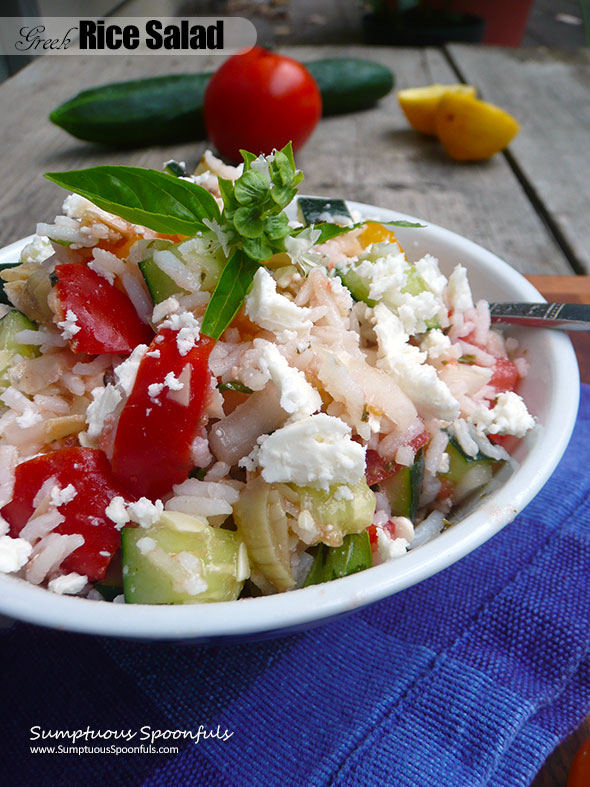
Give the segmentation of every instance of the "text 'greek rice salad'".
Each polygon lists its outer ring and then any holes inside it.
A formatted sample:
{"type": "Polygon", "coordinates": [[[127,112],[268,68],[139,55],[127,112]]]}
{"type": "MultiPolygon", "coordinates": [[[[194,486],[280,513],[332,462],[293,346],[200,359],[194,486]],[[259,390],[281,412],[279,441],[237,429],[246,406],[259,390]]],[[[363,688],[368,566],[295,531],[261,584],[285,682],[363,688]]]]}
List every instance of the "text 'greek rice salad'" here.
{"type": "Polygon", "coordinates": [[[516,341],[491,328],[488,303],[474,300],[460,259],[447,279],[431,255],[410,262],[396,239],[394,224],[354,218],[343,201],[296,197],[301,178],[289,146],[266,157],[245,153],[240,168],[228,167],[207,152],[192,176],[180,162],[168,162],[164,171],[110,165],[47,176],[71,192],[53,224],[38,224],[35,240],[24,248],[19,262],[2,266],[3,301],[0,323],[0,570],[57,593],[125,603],[199,603],[270,594],[332,580],[399,557],[449,527],[455,506],[486,485],[510,455],[506,451],[536,425],[515,388],[528,369],[516,341]],[[289,220],[284,208],[295,201],[298,221],[289,220]]]}

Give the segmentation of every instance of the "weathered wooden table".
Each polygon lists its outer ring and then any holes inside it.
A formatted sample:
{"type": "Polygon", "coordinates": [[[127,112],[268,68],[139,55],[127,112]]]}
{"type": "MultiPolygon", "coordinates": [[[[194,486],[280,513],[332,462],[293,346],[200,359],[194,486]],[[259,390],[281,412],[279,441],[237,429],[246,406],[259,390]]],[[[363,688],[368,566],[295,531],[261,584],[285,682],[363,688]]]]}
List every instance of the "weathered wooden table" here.
{"type": "MultiPolygon", "coordinates": [[[[548,277],[534,280],[548,298],[590,300],[588,280],[573,274],[590,274],[590,50],[560,55],[549,50],[504,50],[456,45],[442,50],[421,50],[351,47],[310,47],[290,49],[289,53],[303,60],[335,55],[365,56],[392,67],[398,88],[441,82],[469,81],[477,85],[482,96],[515,114],[523,128],[507,153],[480,164],[458,164],[449,160],[436,140],[423,137],[409,128],[393,94],[373,109],[357,114],[323,120],[297,161],[306,174],[304,189],[309,193],[345,197],[397,209],[449,228],[487,247],[526,275],[548,277]]],[[[205,147],[205,142],[131,151],[106,150],[75,140],[46,120],[51,109],[80,90],[101,83],[172,72],[212,70],[221,60],[208,57],[160,57],[135,55],[128,57],[43,57],[0,86],[0,246],[34,232],[36,221],[49,220],[60,210],[63,192],[41,177],[44,171],[84,167],[99,163],[121,163],[158,167],[170,156],[194,165],[205,147]]],[[[551,757],[535,782],[536,787],[563,786],[568,765],[587,728],[583,727],[551,757]]],[[[585,380],[590,382],[590,343],[581,339],[577,346],[585,371],[585,380]]]]}

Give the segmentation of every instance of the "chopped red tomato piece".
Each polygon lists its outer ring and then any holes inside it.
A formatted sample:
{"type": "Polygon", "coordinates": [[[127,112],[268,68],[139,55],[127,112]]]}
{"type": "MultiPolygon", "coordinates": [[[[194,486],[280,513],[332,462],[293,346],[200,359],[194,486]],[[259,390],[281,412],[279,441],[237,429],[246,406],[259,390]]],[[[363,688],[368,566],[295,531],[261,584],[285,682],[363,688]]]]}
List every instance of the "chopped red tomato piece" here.
{"type": "MultiPolygon", "coordinates": [[[[393,459],[385,459],[379,455],[377,451],[368,448],[366,455],[366,466],[365,475],[367,483],[370,486],[381,482],[397,473],[404,466],[397,464],[393,459]]],[[[416,452],[425,446],[430,441],[430,435],[427,431],[423,431],[406,443],[416,452]]]]}
{"type": "Polygon", "coordinates": [[[510,360],[506,358],[498,358],[495,363],[492,376],[489,385],[495,388],[498,393],[514,390],[519,379],[519,375],[515,364],[510,360]]]}
{"type": "Polygon", "coordinates": [[[112,556],[120,546],[120,535],[112,521],[105,515],[105,510],[113,497],[121,495],[128,500],[132,500],[114,479],[108,460],[101,450],[75,447],[63,449],[43,455],[22,463],[16,467],[13,500],[2,509],[1,514],[10,525],[10,535],[16,538],[34,512],[33,500],[46,480],[55,477],[56,483],[63,489],[72,484],[76,494],[71,500],[58,506],[59,511],[66,519],[53,530],[59,534],[81,534],[84,538],[84,543],[63,561],[61,568],[67,572],[75,571],[95,582],[103,578],[112,556]]]}
{"type": "Polygon", "coordinates": [[[185,355],[181,355],[177,343],[178,332],[165,328],[154,340],[140,364],[133,389],[121,413],[116,430],[112,463],[115,477],[133,493],[154,500],[169,492],[173,485],[185,481],[193,465],[191,458],[191,445],[201,424],[210,386],[208,359],[215,342],[204,336],[185,355]]]}
{"type": "Polygon", "coordinates": [[[55,269],[57,292],[64,320],[72,323],[70,346],[73,352],[92,354],[112,353],[125,354],[129,353],[139,344],[149,344],[153,336],[153,331],[149,326],[141,321],[133,304],[128,296],[85,264],[58,264],[55,269]]]}

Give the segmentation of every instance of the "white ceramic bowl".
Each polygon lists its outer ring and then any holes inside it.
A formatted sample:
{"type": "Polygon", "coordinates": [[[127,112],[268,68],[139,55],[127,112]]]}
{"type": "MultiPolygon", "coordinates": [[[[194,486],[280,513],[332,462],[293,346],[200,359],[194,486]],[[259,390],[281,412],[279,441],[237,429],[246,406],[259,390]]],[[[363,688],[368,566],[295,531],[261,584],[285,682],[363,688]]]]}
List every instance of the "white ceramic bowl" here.
{"type": "MultiPolygon", "coordinates": [[[[567,336],[555,331],[532,329],[509,329],[525,349],[531,370],[519,390],[541,426],[522,441],[514,455],[520,466],[499,488],[484,497],[462,520],[434,540],[393,561],[332,582],[277,595],[215,604],[167,606],[131,605],[105,603],[54,594],[8,575],[0,575],[0,611],[9,616],[58,629],[128,638],[182,640],[195,642],[264,636],[291,631],[351,611],[402,590],[437,573],[481,545],[513,519],[545,484],[565,450],[575,422],[579,393],[579,375],[574,351],[567,336]]],[[[536,289],[521,275],[490,252],[452,232],[431,224],[422,229],[399,228],[396,232],[411,261],[428,252],[439,258],[442,271],[448,274],[459,261],[467,267],[474,296],[492,301],[542,301],[536,289]]],[[[419,220],[402,214],[350,201],[349,206],[370,218],[419,220]]],[[[14,261],[27,239],[0,250],[0,262],[14,261]]]]}

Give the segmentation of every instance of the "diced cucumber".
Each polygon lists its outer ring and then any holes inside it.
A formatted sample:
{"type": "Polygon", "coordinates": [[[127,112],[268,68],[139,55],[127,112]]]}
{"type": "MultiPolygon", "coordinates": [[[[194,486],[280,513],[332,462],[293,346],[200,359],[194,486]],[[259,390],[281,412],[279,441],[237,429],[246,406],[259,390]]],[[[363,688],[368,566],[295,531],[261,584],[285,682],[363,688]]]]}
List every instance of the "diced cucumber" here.
{"type": "Polygon", "coordinates": [[[349,486],[351,499],[341,497],[336,494],[338,487],[333,485],[329,490],[320,490],[309,487],[299,487],[291,484],[287,487],[295,494],[301,510],[308,510],[321,531],[331,525],[331,533],[338,532],[343,535],[362,532],[372,523],[376,502],[375,497],[364,478],[357,483],[349,486]]]}
{"type": "Polygon", "coordinates": [[[19,311],[14,310],[5,315],[0,321],[0,390],[4,389],[9,383],[7,374],[14,355],[19,355],[25,358],[34,358],[40,354],[39,347],[35,345],[29,345],[18,342],[15,337],[22,330],[37,330],[37,325],[19,311]]]}
{"type": "Polygon", "coordinates": [[[186,520],[192,518],[181,514],[182,522],[175,521],[176,512],[167,512],[165,518],[166,524],[159,524],[147,529],[126,526],[122,532],[122,552],[124,595],[126,603],[163,604],[176,604],[199,603],[234,600],[238,598],[245,580],[249,575],[249,565],[245,547],[237,533],[204,525],[195,517],[197,530],[188,529],[186,520]]]}
{"type": "MultiPolygon", "coordinates": [[[[369,307],[374,307],[378,302],[370,298],[370,280],[366,277],[361,276],[358,272],[357,266],[353,265],[346,268],[335,271],[350,292],[354,300],[366,303],[369,307]]],[[[407,275],[407,282],[400,291],[415,296],[423,292],[427,289],[424,282],[417,272],[413,264],[408,263],[409,267],[407,275]]],[[[441,327],[436,317],[425,321],[428,330],[441,327]]],[[[385,305],[391,305],[387,303],[387,297],[382,298],[385,305]]]]}
{"type": "Polygon", "coordinates": [[[139,268],[143,276],[153,301],[156,304],[161,302],[173,295],[183,292],[174,281],[174,280],[158,267],[151,257],[139,263],[139,268]]]}
{"type": "Polygon", "coordinates": [[[29,345],[18,342],[14,336],[24,330],[37,330],[37,325],[19,311],[13,310],[0,319],[0,350],[13,352],[28,358],[37,357],[40,351],[36,345],[29,345]]]}
{"type": "Polygon", "coordinates": [[[391,507],[392,516],[403,516],[408,518],[413,522],[415,521],[424,475],[424,452],[421,448],[417,453],[413,465],[409,467],[404,467],[392,476],[381,482],[380,486],[387,496],[391,507]]]}
{"type": "Polygon", "coordinates": [[[370,286],[366,279],[364,279],[351,267],[344,271],[339,271],[338,273],[342,282],[350,292],[354,300],[362,302],[373,308],[378,302],[369,297],[370,286]]]}
{"type": "Polygon", "coordinates": [[[315,550],[314,560],[309,573],[304,583],[304,587],[317,584],[356,573],[372,566],[372,552],[368,532],[366,530],[362,532],[345,536],[342,545],[338,547],[329,547],[321,543],[315,550]]]}
{"type": "Polygon", "coordinates": [[[107,601],[112,601],[117,596],[123,594],[122,566],[121,561],[121,553],[119,549],[114,555],[108,566],[106,573],[103,579],[95,583],[94,587],[103,597],[107,601]]]}
{"type": "Polygon", "coordinates": [[[459,502],[472,492],[485,484],[491,479],[495,466],[499,464],[498,460],[486,456],[479,452],[474,458],[465,454],[454,437],[450,437],[446,452],[449,457],[449,472],[440,475],[440,480],[446,480],[453,489],[453,502],[459,502]]]}
{"type": "Polygon", "coordinates": [[[191,272],[198,282],[197,289],[213,292],[226,263],[226,259],[213,233],[208,233],[175,244],[163,239],[151,240],[145,243],[142,250],[145,258],[138,264],[154,303],[158,303],[173,295],[184,294],[188,292],[180,286],[158,265],[167,256],[173,255],[191,272]]]}
{"type": "Polygon", "coordinates": [[[352,221],[352,217],[344,200],[340,199],[325,199],[301,197],[297,201],[299,219],[307,225],[333,220],[337,223],[345,223],[352,221]]]}

